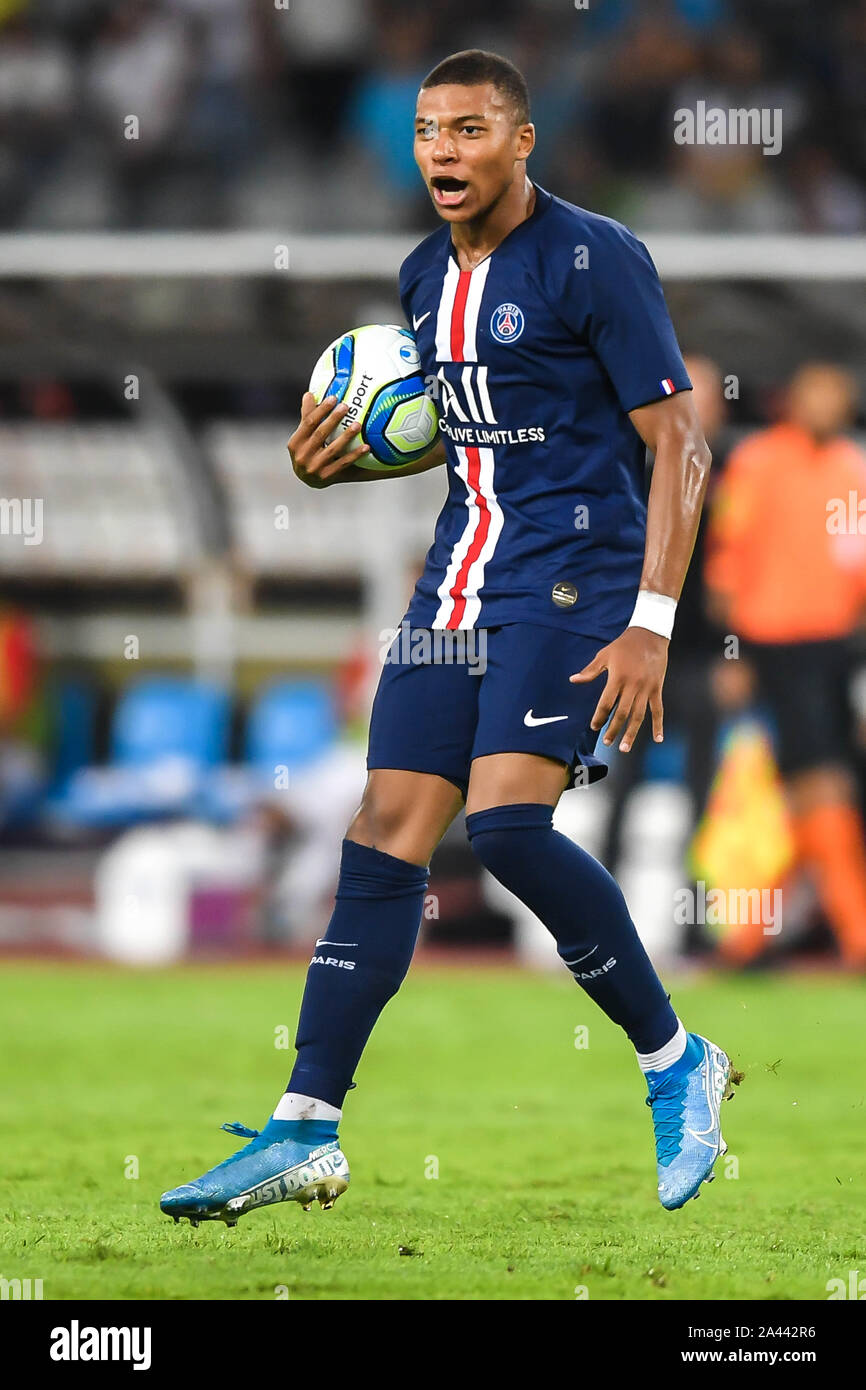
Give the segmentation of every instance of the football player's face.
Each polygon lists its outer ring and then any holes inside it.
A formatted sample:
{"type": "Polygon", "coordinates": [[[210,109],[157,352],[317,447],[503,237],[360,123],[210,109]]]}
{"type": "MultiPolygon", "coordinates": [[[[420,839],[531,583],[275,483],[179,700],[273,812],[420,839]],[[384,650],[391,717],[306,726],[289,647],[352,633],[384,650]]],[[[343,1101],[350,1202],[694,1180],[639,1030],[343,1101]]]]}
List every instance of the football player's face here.
{"type": "Polygon", "coordinates": [[[472,220],[487,211],[513,182],[516,161],[526,158],[532,148],[534,132],[531,124],[516,125],[511,105],[490,83],[475,86],[445,85],[420,91],[416,111],[414,154],[438,214],[452,223],[472,220]]]}

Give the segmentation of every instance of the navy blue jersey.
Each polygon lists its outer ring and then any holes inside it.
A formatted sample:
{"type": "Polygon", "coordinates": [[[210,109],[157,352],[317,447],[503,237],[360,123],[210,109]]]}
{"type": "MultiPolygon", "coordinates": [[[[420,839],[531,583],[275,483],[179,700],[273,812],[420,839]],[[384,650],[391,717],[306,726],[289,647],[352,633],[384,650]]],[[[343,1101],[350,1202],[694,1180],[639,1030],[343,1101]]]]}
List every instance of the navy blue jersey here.
{"type": "Polygon", "coordinates": [[[424,373],[437,383],[441,431],[447,454],[449,491],[407,615],[414,627],[461,629],[530,621],[609,640],[628,623],[639,584],[645,546],[645,448],[627,412],[690,386],[654,265],[644,245],[623,225],[563,201],[537,186],[534,211],[473,271],[461,271],[447,223],[418,245],[400,267],[400,297],[406,319],[415,334],[424,373]]]}

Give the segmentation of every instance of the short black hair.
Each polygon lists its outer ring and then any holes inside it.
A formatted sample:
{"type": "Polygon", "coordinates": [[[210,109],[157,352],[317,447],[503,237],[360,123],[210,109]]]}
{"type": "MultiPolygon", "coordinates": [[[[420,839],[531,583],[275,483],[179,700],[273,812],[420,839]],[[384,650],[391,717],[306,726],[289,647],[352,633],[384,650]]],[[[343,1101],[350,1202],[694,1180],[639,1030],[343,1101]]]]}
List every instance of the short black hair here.
{"type": "Polygon", "coordinates": [[[421,84],[421,90],[448,84],[472,86],[490,83],[511,104],[516,124],[521,125],[530,121],[530,101],[527,83],[519,69],[507,59],[497,54],[479,49],[471,49],[455,53],[446,58],[431,70],[421,84]]]}

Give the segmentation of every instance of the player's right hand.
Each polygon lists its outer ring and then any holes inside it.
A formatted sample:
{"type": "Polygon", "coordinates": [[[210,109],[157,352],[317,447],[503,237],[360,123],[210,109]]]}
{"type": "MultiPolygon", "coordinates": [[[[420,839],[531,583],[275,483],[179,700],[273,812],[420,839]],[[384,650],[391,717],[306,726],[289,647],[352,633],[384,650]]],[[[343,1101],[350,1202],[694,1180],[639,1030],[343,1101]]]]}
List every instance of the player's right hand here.
{"type": "Polygon", "coordinates": [[[344,403],[336,404],[336,397],[327,397],[318,405],[312,392],[306,391],[302,399],[301,420],[287,445],[295,475],[309,487],[323,488],[338,480],[338,475],[371,450],[368,445],[359,442],[356,447],[346,447],[360,432],[360,425],[352,425],[330,444],[325,443],[349,408],[344,403]]]}

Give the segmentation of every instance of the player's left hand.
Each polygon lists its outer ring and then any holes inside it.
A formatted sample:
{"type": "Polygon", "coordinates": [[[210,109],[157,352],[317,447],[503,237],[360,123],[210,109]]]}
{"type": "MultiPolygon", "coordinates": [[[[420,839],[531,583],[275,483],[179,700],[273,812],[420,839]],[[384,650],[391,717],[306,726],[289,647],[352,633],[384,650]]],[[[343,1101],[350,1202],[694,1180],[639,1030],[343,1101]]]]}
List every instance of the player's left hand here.
{"type": "Polygon", "coordinates": [[[592,729],[598,731],[603,727],[615,705],[615,711],[603,739],[604,745],[610,745],[625,726],[625,732],[619,745],[620,752],[628,752],[644,719],[648,704],[651,711],[654,741],[663,741],[663,719],[662,688],[667,665],[669,640],[644,628],[630,626],[615,640],[599,650],[594,659],[578,673],[570,677],[571,683],[590,682],[607,670],[607,682],[596,707],[591,724],[592,729]]]}

